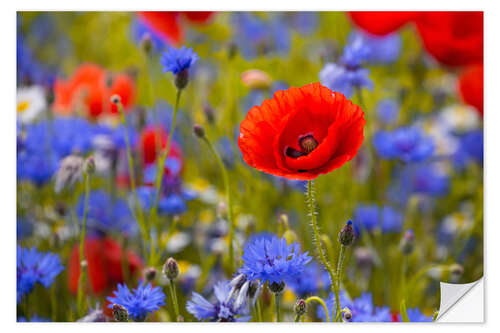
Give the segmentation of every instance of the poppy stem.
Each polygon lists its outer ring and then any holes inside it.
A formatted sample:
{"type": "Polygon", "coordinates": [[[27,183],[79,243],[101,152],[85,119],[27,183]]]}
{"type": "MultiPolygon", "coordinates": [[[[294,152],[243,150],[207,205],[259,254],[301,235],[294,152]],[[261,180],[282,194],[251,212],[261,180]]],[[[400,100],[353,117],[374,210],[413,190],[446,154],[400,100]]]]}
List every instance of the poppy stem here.
{"type": "Polygon", "coordinates": [[[306,304],[311,303],[309,302],[315,301],[321,304],[325,313],[327,323],[328,322],[330,322],[330,319],[328,309],[325,303],[320,297],[316,296],[311,296],[305,300],[306,304]]]}
{"type": "MultiPolygon", "coordinates": [[[[333,293],[334,291],[336,301],[335,303],[339,305],[337,308],[340,306],[339,295],[339,291],[337,287],[336,281],[337,281],[336,275],[327,258],[324,251],[323,247],[321,243],[321,239],[319,230],[317,222],[317,214],[315,208],[316,205],[313,188],[313,183],[310,179],[307,184],[307,194],[306,192],[307,204],[311,220],[311,224],[313,231],[313,239],[316,244],[317,253],[323,265],[329,273],[331,282],[331,289],[333,293]]],[[[335,311],[332,312],[334,315],[335,311]]]]}
{"type": "Polygon", "coordinates": [[[77,303],[78,315],[79,317],[83,316],[85,311],[84,306],[83,297],[84,299],[84,288],[86,277],[86,273],[87,263],[85,259],[84,250],[85,239],[86,229],[88,210],[88,201],[90,189],[90,175],[85,172],[83,173],[84,181],[84,209],[83,213],[82,224],[80,234],[79,254],[80,264],[80,273],[78,281],[77,303]]]}
{"type": "Polygon", "coordinates": [[[233,244],[234,236],[234,215],[233,210],[232,199],[229,176],[226,168],[222,160],[213,145],[207,137],[203,136],[201,139],[205,142],[215,158],[223,176],[224,185],[226,194],[226,199],[228,208],[228,212],[229,232],[229,257],[231,273],[235,271],[234,248],[233,244]]]}
{"type": "Polygon", "coordinates": [[[115,101],[120,113],[122,125],[124,126],[125,131],[124,135],[125,139],[127,155],[129,172],[129,176],[131,189],[133,195],[135,207],[135,214],[134,214],[138,221],[141,232],[144,245],[144,253],[147,254],[147,247],[149,240],[150,234],[145,222],[142,209],[139,203],[136,188],[135,168],[131,149],[127,123],[126,119],[123,105],[119,99],[115,101]]]}
{"type": "MultiPolygon", "coordinates": [[[[160,200],[161,186],[164,174],[165,162],[169,154],[172,142],[173,133],[175,129],[176,121],[179,105],[182,89],[178,89],[173,113],[172,120],[168,134],[166,146],[159,159],[157,159],[157,170],[155,188],[155,199],[153,204],[150,209],[149,216],[152,225],[156,225],[159,200],[160,200]]],[[[153,244],[151,244],[150,264],[153,264],[155,254],[155,250],[153,244]]]]}
{"type": "Polygon", "coordinates": [[[178,321],[179,315],[179,309],[177,297],[176,292],[175,283],[174,285],[174,280],[170,279],[169,282],[169,286],[172,299],[174,307],[175,316],[174,321],[178,321]]]}

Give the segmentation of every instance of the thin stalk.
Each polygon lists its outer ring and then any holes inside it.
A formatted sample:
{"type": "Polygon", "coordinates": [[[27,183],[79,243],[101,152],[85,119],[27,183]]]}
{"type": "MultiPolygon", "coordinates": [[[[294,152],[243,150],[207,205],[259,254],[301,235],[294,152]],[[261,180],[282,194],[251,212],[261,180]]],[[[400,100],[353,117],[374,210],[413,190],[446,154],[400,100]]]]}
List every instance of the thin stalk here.
{"type": "Polygon", "coordinates": [[[125,131],[125,138],[127,155],[130,178],[130,184],[134,200],[135,208],[135,214],[137,218],[141,232],[144,244],[144,250],[146,255],[147,251],[147,247],[149,240],[149,231],[146,225],[141,207],[140,206],[137,194],[135,180],[135,170],[134,165],[128,133],[128,128],[122,103],[118,101],[117,105],[120,112],[121,117],[121,121],[124,127],[125,131]]]}
{"type": "Polygon", "coordinates": [[[172,299],[174,307],[175,316],[174,321],[177,321],[179,317],[179,310],[177,297],[175,287],[174,281],[173,280],[169,280],[169,286],[172,299]]]}
{"type": "Polygon", "coordinates": [[[321,304],[324,310],[326,317],[326,321],[329,322],[330,322],[329,313],[328,314],[328,309],[324,301],[319,297],[315,296],[311,296],[305,300],[306,304],[311,303],[309,302],[315,301],[321,304]]]}
{"type": "Polygon", "coordinates": [[[222,160],[212,144],[205,135],[202,139],[207,145],[210,151],[211,151],[215,158],[222,174],[223,178],[226,195],[226,199],[228,207],[229,232],[229,258],[231,271],[234,272],[235,268],[234,253],[234,248],[233,244],[234,240],[234,217],[232,201],[232,197],[230,187],[230,182],[228,173],[226,168],[222,160]]]}
{"type": "Polygon", "coordinates": [[[261,308],[260,301],[258,298],[256,301],[256,310],[257,314],[258,322],[263,322],[262,317],[262,312],[261,308]]]}
{"type": "Polygon", "coordinates": [[[315,200],[313,190],[313,184],[310,179],[307,184],[307,191],[306,195],[309,212],[311,219],[311,224],[313,231],[314,240],[316,244],[317,252],[323,265],[324,265],[329,274],[331,281],[331,290],[335,293],[336,304],[340,305],[339,296],[339,291],[337,287],[336,280],[337,280],[336,275],[333,269],[328,261],[321,243],[321,239],[317,222],[315,207],[315,200]]]}
{"type": "Polygon", "coordinates": [[[86,277],[86,269],[87,265],[84,254],[84,249],[86,229],[88,210],[88,200],[90,188],[90,176],[84,172],[83,178],[84,177],[85,196],[84,197],[84,207],[82,223],[80,234],[79,254],[80,264],[80,273],[78,282],[77,303],[78,315],[81,316],[84,314],[84,307],[83,303],[84,293],[84,288],[86,277]]]}
{"type": "Polygon", "coordinates": [[[275,301],[276,320],[276,322],[280,322],[281,321],[280,312],[280,293],[274,293],[275,301]]]}
{"type": "MultiPolygon", "coordinates": [[[[178,89],[177,92],[172,121],[169,131],[165,150],[161,154],[159,159],[157,159],[157,171],[155,187],[155,199],[153,205],[150,210],[149,215],[150,220],[152,225],[156,225],[158,205],[160,197],[160,191],[164,173],[164,168],[165,162],[170,150],[172,141],[173,133],[175,129],[176,121],[179,105],[182,89],[178,89]]],[[[151,253],[150,260],[154,260],[154,253],[155,251],[154,246],[151,246],[151,253]]],[[[151,261],[150,264],[154,264],[151,261]]]]}
{"type": "MultiPolygon", "coordinates": [[[[336,286],[337,290],[340,290],[340,286],[342,279],[342,273],[343,263],[345,255],[345,248],[347,248],[343,245],[341,245],[341,247],[337,265],[337,279],[336,283],[337,287],[336,286]]],[[[341,318],[341,307],[339,302],[337,302],[337,306],[336,319],[337,320],[341,318]]]]}

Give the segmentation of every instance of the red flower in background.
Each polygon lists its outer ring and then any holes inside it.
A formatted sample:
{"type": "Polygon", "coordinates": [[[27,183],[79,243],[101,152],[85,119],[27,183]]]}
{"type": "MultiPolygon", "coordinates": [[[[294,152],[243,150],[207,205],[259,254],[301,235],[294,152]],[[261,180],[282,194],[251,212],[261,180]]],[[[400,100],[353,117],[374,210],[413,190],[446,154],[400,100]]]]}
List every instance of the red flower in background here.
{"type": "Polygon", "coordinates": [[[79,107],[84,107],[89,117],[96,118],[102,115],[118,113],[118,109],[110,101],[110,97],[114,94],[120,95],[123,104],[126,109],[133,104],[135,92],[135,86],[133,81],[128,75],[122,74],[110,75],[103,69],[99,66],[94,64],[85,64],[80,66],[68,80],[56,79],[54,86],[54,90],[55,98],[53,108],[56,113],[65,114],[69,114],[79,107]]]}
{"type": "Polygon", "coordinates": [[[287,90],[276,91],[272,99],[265,100],[262,105],[251,108],[246,117],[241,123],[238,144],[244,159],[247,164],[264,172],[291,179],[304,180],[310,180],[340,167],[355,156],[363,141],[363,131],[365,123],[364,114],[360,107],[354,104],[338,92],[334,92],[318,83],[313,83],[299,88],[293,87],[287,90]]]}
{"type": "Polygon", "coordinates": [[[400,11],[378,11],[374,12],[348,12],[351,19],[357,26],[370,33],[376,35],[385,35],[397,30],[407,23],[415,19],[419,14],[418,12],[400,11]]]}
{"type": "MultiPolygon", "coordinates": [[[[85,241],[84,250],[85,258],[87,262],[88,274],[93,293],[98,294],[111,289],[115,288],[117,283],[123,282],[122,261],[122,255],[123,251],[120,245],[112,239],[107,237],[103,238],[87,238],[85,241]]],[[[68,279],[69,289],[72,293],[76,293],[78,289],[78,281],[80,273],[79,244],[76,244],[73,248],[69,259],[68,272],[68,279]]],[[[141,259],[132,251],[127,251],[127,261],[129,270],[132,275],[140,270],[142,265],[141,259]]]]}
{"type": "Polygon", "coordinates": [[[483,62],[483,12],[425,12],[415,21],[423,44],[426,50],[441,63],[450,66],[460,66],[481,63],[483,62]]]}
{"type": "Polygon", "coordinates": [[[184,32],[182,26],[182,21],[193,24],[205,24],[209,22],[214,13],[212,12],[159,12],[150,11],[138,13],[139,15],[144,22],[151,29],[164,38],[169,44],[178,45],[182,43],[184,38],[184,32]]]}
{"type": "Polygon", "coordinates": [[[484,74],[484,70],[482,65],[476,65],[468,68],[463,71],[460,76],[458,85],[460,94],[465,103],[474,106],[482,116],[483,115],[484,95],[483,96],[484,74]]]}
{"type": "MultiPolygon", "coordinates": [[[[157,154],[156,147],[157,149],[157,142],[156,142],[158,134],[159,133],[159,141],[162,149],[166,148],[167,138],[168,136],[166,132],[163,128],[160,128],[159,132],[157,128],[152,126],[145,129],[144,130],[141,135],[141,146],[143,157],[144,164],[150,164],[155,162],[157,154]]],[[[168,158],[175,158],[180,161],[182,166],[182,155],[180,147],[178,146],[176,142],[172,142],[169,153],[168,158]]]]}

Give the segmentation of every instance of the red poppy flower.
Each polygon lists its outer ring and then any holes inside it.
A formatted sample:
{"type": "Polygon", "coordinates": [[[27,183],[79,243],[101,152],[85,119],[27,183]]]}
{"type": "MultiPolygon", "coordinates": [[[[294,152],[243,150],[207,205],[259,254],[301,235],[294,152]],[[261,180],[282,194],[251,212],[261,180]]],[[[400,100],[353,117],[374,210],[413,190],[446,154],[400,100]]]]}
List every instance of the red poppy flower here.
{"type": "Polygon", "coordinates": [[[299,88],[293,87],[287,90],[276,91],[272,99],[267,99],[259,106],[252,107],[241,124],[238,144],[244,159],[247,164],[264,172],[291,179],[304,180],[310,180],[340,167],[355,156],[362,143],[364,137],[363,132],[365,123],[364,114],[360,107],[354,104],[338,92],[334,92],[318,83],[313,83],[299,88]]]}
{"type": "MultiPolygon", "coordinates": [[[[85,258],[87,262],[88,274],[93,293],[97,294],[115,288],[117,283],[123,282],[122,261],[122,249],[120,245],[112,239],[107,237],[103,238],[87,238],[85,241],[84,250],[85,258]]],[[[68,285],[71,292],[76,293],[78,289],[78,281],[80,273],[79,244],[76,244],[73,248],[69,259],[68,272],[68,285]]],[[[141,270],[142,263],[141,259],[130,250],[127,254],[127,262],[131,275],[141,270]]]]}
{"type": "Polygon", "coordinates": [[[385,35],[395,31],[404,25],[417,17],[421,13],[408,11],[386,11],[364,12],[348,12],[351,19],[357,26],[370,33],[376,35],[385,35]]]}
{"type": "Polygon", "coordinates": [[[133,80],[125,74],[118,74],[114,76],[109,76],[103,68],[93,64],[84,64],[77,69],[71,78],[65,81],[60,79],[56,79],[54,87],[55,98],[53,108],[56,113],[65,114],[69,114],[80,107],[84,107],[89,117],[96,118],[105,114],[119,112],[116,108],[110,101],[110,97],[114,94],[120,95],[125,109],[133,104],[135,88],[133,80]],[[111,78],[110,82],[107,78],[111,78]]]}
{"type": "Polygon", "coordinates": [[[484,85],[483,76],[483,65],[476,65],[468,68],[461,73],[459,80],[459,91],[462,98],[465,103],[474,106],[482,116],[484,103],[483,96],[483,83],[484,85]]]}
{"type": "Polygon", "coordinates": [[[483,12],[424,12],[416,21],[417,27],[424,46],[429,53],[441,63],[450,66],[458,66],[481,63],[483,62],[483,12]]]}
{"type": "Polygon", "coordinates": [[[145,23],[151,29],[164,38],[169,44],[176,45],[181,44],[184,38],[184,34],[181,22],[183,18],[190,23],[199,24],[206,24],[211,18],[214,12],[157,12],[150,11],[138,13],[139,15],[145,23]]]}
{"type": "MultiPolygon", "coordinates": [[[[150,164],[155,162],[157,154],[156,148],[158,143],[156,141],[158,130],[155,126],[145,128],[141,135],[141,146],[143,157],[144,164],[150,164]]],[[[172,142],[169,153],[168,158],[175,158],[182,162],[182,155],[180,147],[178,146],[176,142],[172,142]]],[[[159,141],[163,150],[166,146],[168,136],[166,132],[163,128],[160,128],[159,133],[159,141]]]]}

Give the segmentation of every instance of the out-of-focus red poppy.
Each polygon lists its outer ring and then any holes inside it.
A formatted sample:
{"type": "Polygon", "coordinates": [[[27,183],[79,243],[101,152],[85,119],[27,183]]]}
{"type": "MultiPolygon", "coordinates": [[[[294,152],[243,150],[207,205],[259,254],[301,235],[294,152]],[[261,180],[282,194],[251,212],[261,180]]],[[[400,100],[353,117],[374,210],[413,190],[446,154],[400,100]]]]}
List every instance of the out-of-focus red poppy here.
{"type": "Polygon", "coordinates": [[[374,35],[385,35],[395,31],[407,23],[417,18],[420,14],[419,12],[403,11],[378,11],[366,12],[358,11],[356,12],[349,12],[349,15],[352,21],[360,28],[374,35]]]}
{"type": "Polygon", "coordinates": [[[441,63],[450,66],[460,66],[481,63],[483,62],[483,12],[425,12],[416,20],[416,24],[425,49],[437,60],[441,63]]]}
{"type": "Polygon", "coordinates": [[[164,12],[149,11],[139,13],[140,18],[144,21],[147,26],[165,39],[169,44],[176,45],[181,44],[184,38],[184,32],[182,26],[183,21],[194,24],[205,24],[209,22],[214,13],[210,12],[164,12]]]}
{"type": "Polygon", "coordinates": [[[89,117],[96,118],[102,115],[117,113],[118,111],[115,105],[110,102],[110,97],[114,94],[119,94],[126,111],[133,103],[135,95],[135,86],[133,81],[128,75],[122,74],[110,75],[103,69],[97,65],[93,64],[85,64],[80,66],[68,80],[56,79],[54,86],[54,90],[55,98],[53,108],[56,113],[63,114],[69,114],[80,107],[84,107],[89,117]]]}
{"type": "MultiPolygon", "coordinates": [[[[160,127],[159,129],[153,126],[150,126],[143,130],[141,137],[141,146],[143,157],[144,164],[150,164],[155,162],[157,154],[157,137],[159,134],[159,142],[163,150],[166,146],[167,140],[168,135],[164,129],[160,127]]],[[[171,145],[169,153],[168,158],[174,158],[178,159],[180,164],[179,167],[182,168],[182,154],[180,148],[174,140],[171,145]]]]}
{"type": "Polygon", "coordinates": [[[483,65],[476,65],[468,68],[463,71],[460,76],[458,86],[460,94],[465,103],[474,106],[482,116],[483,115],[484,97],[483,93],[484,77],[483,65]]]}
{"type": "Polygon", "coordinates": [[[318,83],[313,83],[299,88],[293,87],[287,90],[276,91],[272,99],[267,99],[259,106],[252,107],[240,125],[239,147],[247,164],[264,172],[283,177],[300,180],[310,180],[340,167],[355,156],[363,141],[364,137],[363,131],[365,123],[364,114],[360,107],[354,104],[338,92],[334,92],[318,83]]]}
{"type": "MultiPolygon", "coordinates": [[[[85,241],[84,250],[85,258],[87,262],[88,274],[93,293],[98,294],[115,288],[117,283],[123,282],[122,261],[122,255],[123,251],[120,245],[109,237],[102,238],[87,238],[85,241]]],[[[76,244],[73,248],[69,259],[68,272],[68,281],[69,289],[72,293],[76,293],[78,289],[78,281],[80,273],[79,244],[76,244]]],[[[141,270],[142,264],[141,260],[133,251],[127,251],[127,261],[129,270],[132,275],[141,270]]]]}

